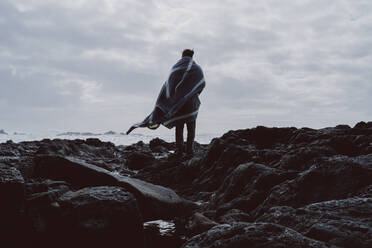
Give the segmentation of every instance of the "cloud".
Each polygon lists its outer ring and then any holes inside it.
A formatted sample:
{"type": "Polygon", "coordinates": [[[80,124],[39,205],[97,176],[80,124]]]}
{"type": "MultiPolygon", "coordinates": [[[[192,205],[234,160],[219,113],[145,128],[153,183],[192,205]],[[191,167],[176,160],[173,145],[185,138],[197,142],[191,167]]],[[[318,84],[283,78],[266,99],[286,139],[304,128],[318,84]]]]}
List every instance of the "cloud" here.
{"type": "Polygon", "coordinates": [[[102,130],[112,129],[121,130],[146,116],[152,109],[158,93],[171,67],[179,57],[183,48],[195,48],[195,60],[204,68],[207,86],[201,97],[203,103],[199,117],[199,131],[222,132],[230,129],[251,127],[256,125],[321,127],[344,123],[352,125],[361,120],[368,120],[371,116],[372,73],[370,66],[372,62],[370,34],[372,30],[371,3],[367,1],[337,0],[329,2],[319,1],[281,1],[267,0],[254,2],[238,0],[215,1],[169,0],[161,1],[83,0],[49,1],[33,0],[0,1],[0,26],[2,33],[0,40],[0,112],[5,113],[1,119],[0,128],[39,129],[52,128],[102,130]]]}

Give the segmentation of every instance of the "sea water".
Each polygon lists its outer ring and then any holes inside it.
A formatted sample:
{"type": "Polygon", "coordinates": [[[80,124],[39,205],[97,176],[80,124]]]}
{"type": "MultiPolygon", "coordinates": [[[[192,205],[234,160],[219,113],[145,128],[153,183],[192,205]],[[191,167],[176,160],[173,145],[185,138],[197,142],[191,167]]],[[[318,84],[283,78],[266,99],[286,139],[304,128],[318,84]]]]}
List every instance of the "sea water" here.
{"type": "MultiPolygon", "coordinates": [[[[26,141],[39,141],[45,139],[70,139],[68,140],[80,139],[97,138],[102,141],[115,143],[113,144],[118,145],[128,145],[136,143],[140,141],[147,143],[151,140],[155,138],[159,138],[164,140],[168,142],[174,142],[175,138],[173,132],[159,134],[155,132],[142,134],[140,133],[134,133],[127,135],[124,133],[110,131],[101,133],[83,132],[72,132],[50,131],[29,133],[23,132],[5,132],[8,134],[0,134],[0,143],[10,140],[16,143],[26,141]]],[[[196,135],[195,140],[202,144],[209,144],[212,139],[218,135],[212,134],[201,133],[196,135]]]]}

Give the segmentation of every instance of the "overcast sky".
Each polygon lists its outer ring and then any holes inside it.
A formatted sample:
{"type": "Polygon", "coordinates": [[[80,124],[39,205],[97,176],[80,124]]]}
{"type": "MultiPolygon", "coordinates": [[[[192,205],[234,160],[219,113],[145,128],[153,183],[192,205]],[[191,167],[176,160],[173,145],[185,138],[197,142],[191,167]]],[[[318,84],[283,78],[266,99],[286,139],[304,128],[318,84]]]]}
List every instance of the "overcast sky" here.
{"type": "MultiPolygon", "coordinates": [[[[169,0],[0,0],[0,129],[19,131],[62,130],[69,131],[126,131],[131,124],[140,121],[152,111],[158,93],[168,74],[171,67],[179,58],[183,48],[195,48],[195,61],[203,67],[207,85],[201,96],[201,106],[198,119],[199,132],[221,133],[233,129],[253,127],[257,125],[274,126],[289,126],[318,128],[340,124],[355,125],[359,120],[372,121],[372,0],[262,0],[258,1],[238,0],[205,1],[169,0]]],[[[163,128],[155,132],[174,132],[163,128]]]]}

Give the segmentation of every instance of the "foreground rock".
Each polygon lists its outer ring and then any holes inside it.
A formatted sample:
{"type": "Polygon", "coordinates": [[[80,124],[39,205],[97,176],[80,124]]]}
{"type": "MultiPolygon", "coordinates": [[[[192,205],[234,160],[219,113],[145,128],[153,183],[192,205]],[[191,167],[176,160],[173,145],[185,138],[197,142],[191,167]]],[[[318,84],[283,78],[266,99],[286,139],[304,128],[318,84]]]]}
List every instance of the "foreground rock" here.
{"type": "Polygon", "coordinates": [[[310,248],[320,248],[331,247],[324,243],[308,238],[293,230],[280,225],[268,223],[245,223],[241,222],[231,225],[227,224],[216,226],[204,233],[194,237],[185,244],[182,248],[210,248],[214,247],[225,248],[252,247],[252,248],[259,247],[273,247],[310,248]]]}
{"type": "Polygon", "coordinates": [[[171,189],[149,183],[138,179],[122,176],[118,174],[114,174],[104,169],[94,165],[86,163],[84,161],[69,157],[53,156],[44,155],[36,157],[35,175],[41,177],[57,180],[64,180],[79,188],[83,187],[107,185],[114,186],[119,186],[124,188],[135,195],[138,201],[144,220],[169,219],[181,215],[186,214],[194,208],[194,204],[185,200],[180,197],[171,189]]]}
{"type": "Polygon", "coordinates": [[[17,224],[21,224],[18,221],[22,214],[24,207],[24,180],[20,172],[16,169],[0,163],[0,196],[1,200],[0,209],[0,232],[15,230],[17,229],[17,224]]]}
{"type": "Polygon", "coordinates": [[[264,212],[272,206],[283,205],[296,207],[300,207],[312,203],[335,199],[341,199],[355,195],[358,191],[371,184],[372,172],[372,154],[351,158],[344,156],[337,156],[319,160],[309,169],[299,174],[295,179],[287,181],[274,187],[265,201],[258,209],[258,215],[264,212]]]}
{"type": "Polygon", "coordinates": [[[294,208],[286,206],[272,208],[257,220],[260,221],[275,223],[287,226],[301,233],[306,236],[314,239],[324,241],[342,247],[372,247],[372,198],[350,198],[342,200],[336,200],[311,204],[302,208],[294,208]]]}
{"type": "Polygon", "coordinates": [[[115,247],[121,243],[125,246],[130,247],[144,247],[144,237],[141,214],[140,214],[136,200],[133,195],[125,191],[119,187],[112,187],[103,186],[97,187],[84,188],[76,192],[70,191],[61,196],[58,201],[62,213],[64,230],[64,241],[66,245],[76,246],[81,245],[89,247],[115,247]]]}

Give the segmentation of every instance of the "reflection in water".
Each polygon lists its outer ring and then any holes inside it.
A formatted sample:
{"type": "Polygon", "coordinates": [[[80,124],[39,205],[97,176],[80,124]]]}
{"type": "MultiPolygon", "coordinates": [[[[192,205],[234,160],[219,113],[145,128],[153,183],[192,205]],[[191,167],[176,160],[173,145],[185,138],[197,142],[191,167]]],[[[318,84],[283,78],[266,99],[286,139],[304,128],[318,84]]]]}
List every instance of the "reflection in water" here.
{"type": "Polygon", "coordinates": [[[174,234],[175,232],[175,225],[173,221],[156,220],[154,221],[145,222],[144,224],[144,228],[147,229],[156,229],[159,231],[160,235],[165,235],[174,234]]]}
{"type": "Polygon", "coordinates": [[[146,247],[148,248],[169,247],[176,248],[181,247],[184,242],[185,242],[185,238],[183,234],[182,234],[177,231],[176,224],[172,221],[157,220],[144,223],[144,227],[146,239],[146,247]]]}

